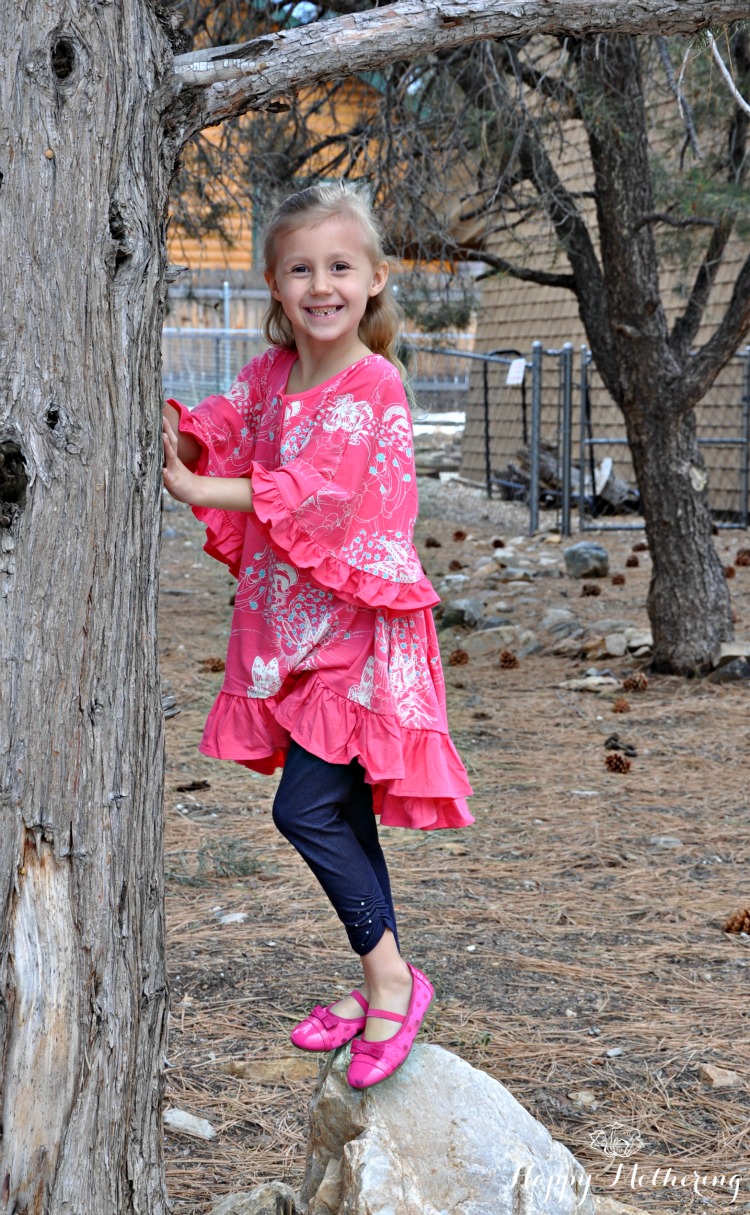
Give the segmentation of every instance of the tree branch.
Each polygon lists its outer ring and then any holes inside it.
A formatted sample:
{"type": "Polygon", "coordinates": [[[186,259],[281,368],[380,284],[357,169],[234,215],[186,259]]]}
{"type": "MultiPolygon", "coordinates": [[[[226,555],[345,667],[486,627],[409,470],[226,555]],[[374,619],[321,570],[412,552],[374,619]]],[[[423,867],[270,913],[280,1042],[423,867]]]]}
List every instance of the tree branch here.
{"type": "Polygon", "coordinates": [[[735,83],[732,75],[720,53],[714,37],[712,33],[708,30],[707,35],[713,56],[726,83],[738,107],[744,111],[750,117],[750,105],[740,93],[735,83]]]}
{"type": "Polygon", "coordinates": [[[684,395],[682,405],[683,411],[693,407],[705,395],[721,369],[735,353],[750,331],[750,255],[748,255],[737,277],[729,304],[719,325],[713,335],[687,364],[681,388],[684,395]]]}
{"type": "Polygon", "coordinates": [[[268,108],[273,99],[296,88],[378,67],[390,62],[490,38],[518,38],[537,33],[579,36],[592,33],[682,33],[746,18],[746,0],[680,0],[679,4],[662,0],[513,0],[513,4],[487,0],[402,0],[397,4],[332,20],[318,21],[235,46],[221,47],[177,56],[174,61],[175,83],[182,93],[175,106],[182,140],[186,141],[198,130],[250,110],[268,108]]]}
{"type": "Polygon", "coordinates": [[[649,212],[639,218],[632,228],[633,233],[649,224],[663,223],[677,228],[702,227],[718,228],[720,222],[709,217],[686,217],[680,218],[672,216],[669,212],[649,212]]]}
{"type": "Polygon", "coordinates": [[[491,267],[493,271],[506,274],[516,279],[544,286],[566,289],[575,292],[576,282],[573,274],[558,274],[519,266],[505,259],[483,250],[476,250],[460,244],[448,245],[446,251],[447,255],[459,259],[469,258],[475,261],[480,261],[491,267]]]}
{"type": "Polygon", "coordinates": [[[666,74],[669,87],[677,101],[679,110],[685,126],[686,136],[696,159],[703,159],[698,142],[691,108],[683,92],[680,84],[675,77],[674,71],[665,38],[661,35],[656,41],[658,52],[666,74]]]}
{"type": "Polygon", "coordinates": [[[675,321],[670,338],[670,346],[680,361],[686,358],[701,322],[705,307],[713,287],[734,224],[730,221],[717,224],[712,234],[702,262],[699,268],[684,311],[675,321]]]}

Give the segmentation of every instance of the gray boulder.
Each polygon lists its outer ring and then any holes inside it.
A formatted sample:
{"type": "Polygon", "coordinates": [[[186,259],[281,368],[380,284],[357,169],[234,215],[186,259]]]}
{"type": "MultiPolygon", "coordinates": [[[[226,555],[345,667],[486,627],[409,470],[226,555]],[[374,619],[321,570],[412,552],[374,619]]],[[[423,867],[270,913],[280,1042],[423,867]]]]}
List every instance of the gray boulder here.
{"type": "Polygon", "coordinates": [[[306,1174],[301,1196],[309,1215],[446,1215],[517,1215],[551,1215],[594,1215],[595,1209],[586,1172],[565,1147],[553,1139],[545,1127],[533,1118],[500,1083],[442,1048],[418,1044],[394,1077],[362,1093],[348,1087],[345,1074],[350,1055],[346,1048],[329,1057],[310,1105],[311,1125],[306,1174]]]}
{"type": "Polygon", "coordinates": [[[578,578],[591,577],[607,577],[609,570],[609,559],[607,551],[601,545],[591,541],[581,541],[569,547],[564,550],[564,559],[567,573],[572,577],[578,578]]]}

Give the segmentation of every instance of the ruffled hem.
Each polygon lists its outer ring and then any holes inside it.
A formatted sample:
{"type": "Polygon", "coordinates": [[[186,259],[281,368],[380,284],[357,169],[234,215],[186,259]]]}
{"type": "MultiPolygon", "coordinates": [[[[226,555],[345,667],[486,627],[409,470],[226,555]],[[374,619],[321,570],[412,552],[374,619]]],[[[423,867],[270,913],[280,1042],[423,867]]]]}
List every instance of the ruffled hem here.
{"type": "Polygon", "coordinates": [[[409,613],[433,607],[441,601],[425,575],[413,583],[392,582],[354,567],[331,554],[301,528],[285,504],[272,474],[256,464],[251,474],[253,508],[258,518],[268,527],[270,538],[275,547],[287,556],[294,567],[306,571],[314,582],[325,589],[332,590],[343,601],[359,607],[383,608],[395,614],[409,613]]]}
{"type": "MultiPolygon", "coordinates": [[[[206,553],[228,566],[235,578],[239,578],[245,532],[245,517],[240,514],[239,525],[235,522],[233,513],[213,508],[191,506],[193,513],[206,527],[206,539],[203,546],[206,553]]],[[[201,446],[201,455],[192,467],[197,474],[204,476],[208,475],[210,451],[188,409],[178,401],[171,399],[167,402],[179,410],[180,417],[178,426],[180,433],[190,434],[201,446]]]]}
{"type": "Polygon", "coordinates": [[[455,829],[474,823],[464,799],[472,793],[464,768],[448,734],[437,731],[404,729],[393,716],[376,714],[330,690],[317,676],[307,676],[293,683],[278,696],[260,700],[221,691],[209,715],[200,746],[202,753],[216,758],[234,761],[266,775],[284,764],[290,738],[318,757],[333,763],[348,763],[357,758],[365,769],[367,782],[373,787],[373,805],[383,824],[422,830],[455,829]]]}

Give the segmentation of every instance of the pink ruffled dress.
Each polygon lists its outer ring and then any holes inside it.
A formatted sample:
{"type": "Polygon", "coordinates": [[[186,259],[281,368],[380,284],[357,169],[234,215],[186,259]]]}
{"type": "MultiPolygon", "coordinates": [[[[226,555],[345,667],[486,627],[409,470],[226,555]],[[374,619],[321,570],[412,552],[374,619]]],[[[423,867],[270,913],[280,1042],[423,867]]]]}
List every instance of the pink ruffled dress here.
{"type": "Polygon", "coordinates": [[[200,746],[203,754],[236,762],[267,775],[283,764],[291,737],[314,755],[337,764],[360,760],[373,791],[373,806],[384,824],[421,829],[457,828],[474,822],[464,801],[472,788],[448,732],[443,675],[431,608],[439,599],[422,570],[412,539],[418,504],[409,410],[399,372],[380,355],[367,356],[325,383],[303,393],[287,394],[286,385],[296,352],[273,347],[244,368],[226,396],[210,396],[192,411],[172,400],[180,412],[179,431],[192,435],[203,449],[194,470],[208,476],[251,478],[253,512],[193,508],[207,528],[206,551],[229,566],[238,583],[223,687],[209,715],[200,746]]]}

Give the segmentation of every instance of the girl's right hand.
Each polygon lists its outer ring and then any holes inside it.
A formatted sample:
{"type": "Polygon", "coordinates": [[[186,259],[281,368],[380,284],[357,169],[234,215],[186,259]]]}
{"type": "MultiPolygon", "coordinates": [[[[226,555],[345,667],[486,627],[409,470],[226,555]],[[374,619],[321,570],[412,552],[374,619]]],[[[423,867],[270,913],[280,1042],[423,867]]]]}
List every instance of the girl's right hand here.
{"type": "Polygon", "coordinates": [[[163,437],[164,459],[163,479],[165,487],[172,497],[181,502],[195,506],[200,495],[200,486],[202,478],[191,472],[180,458],[178,451],[179,443],[178,436],[166,415],[166,406],[163,421],[163,437]]]}
{"type": "Polygon", "coordinates": [[[166,402],[163,408],[163,423],[167,424],[175,434],[177,438],[177,453],[181,461],[188,465],[193,464],[200,458],[202,447],[192,435],[180,432],[179,428],[180,416],[179,410],[166,402]]]}

